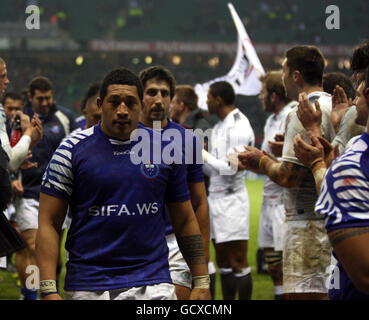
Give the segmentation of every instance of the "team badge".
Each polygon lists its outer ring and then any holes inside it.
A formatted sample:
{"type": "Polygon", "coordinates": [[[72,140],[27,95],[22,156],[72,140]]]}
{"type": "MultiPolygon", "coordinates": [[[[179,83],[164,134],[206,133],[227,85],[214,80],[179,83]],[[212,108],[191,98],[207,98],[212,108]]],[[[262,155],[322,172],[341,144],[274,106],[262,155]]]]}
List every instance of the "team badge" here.
{"type": "Polygon", "coordinates": [[[60,129],[58,125],[56,124],[54,124],[51,128],[50,130],[55,134],[59,134],[60,133],[60,129]]]}
{"type": "Polygon", "coordinates": [[[151,165],[150,160],[148,164],[141,164],[140,169],[142,175],[146,178],[151,179],[155,179],[159,174],[159,166],[154,164],[152,164],[151,165]]]}

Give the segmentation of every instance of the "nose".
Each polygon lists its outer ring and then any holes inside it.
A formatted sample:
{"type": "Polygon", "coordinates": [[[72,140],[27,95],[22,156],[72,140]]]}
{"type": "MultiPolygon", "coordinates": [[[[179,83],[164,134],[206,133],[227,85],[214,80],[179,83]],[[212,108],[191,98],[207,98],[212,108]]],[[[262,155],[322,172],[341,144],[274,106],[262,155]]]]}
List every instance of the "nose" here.
{"type": "Polygon", "coordinates": [[[41,106],[46,107],[48,104],[48,100],[47,99],[43,99],[41,103],[41,106]]]}
{"type": "Polygon", "coordinates": [[[124,102],[121,102],[118,107],[117,110],[117,114],[121,116],[128,115],[128,108],[124,102]]]}

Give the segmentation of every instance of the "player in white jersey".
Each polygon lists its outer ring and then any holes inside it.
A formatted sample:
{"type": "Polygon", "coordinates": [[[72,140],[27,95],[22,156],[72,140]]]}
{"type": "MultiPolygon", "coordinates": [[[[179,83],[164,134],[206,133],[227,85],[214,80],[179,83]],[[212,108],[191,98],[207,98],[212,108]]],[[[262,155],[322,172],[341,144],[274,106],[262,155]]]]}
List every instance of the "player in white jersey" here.
{"type": "Polygon", "coordinates": [[[246,116],[234,105],[235,95],[233,88],[229,83],[222,81],[211,84],[209,89],[207,102],[209,113],[216,115],[221,119],[214,127],[209,138],[209,154],[204,149],[204,167],[206,173],[210,176],[209,195],[208,199],[210,208],[211,238],[214,242],[217,262],[221,276],[223,299],[228,300],[234,300],[237,291],[240,300],[251,300],[252,286],[251,269],[248,264],[247,257],[247,246],[249,238],[249,202],[248,193],[246,189],[244,172],[233,166],[228,165],[227,156],[235,152],[235,148],[242,151],[243,145],[254,146],[254,133],[246,116]]]}
{"type": "MultiPolygon", "coordinates": [[[[269,274],[272,278],[274,285],[275,299],[280,300],[284,300],[283,289],[282,256],[284,232],[285,228],[285,216],[283,200],[283,188],[272,181],[269,177],[265,177],[263,195],[263,200],[260,213],[258,240],[259,247],[264,249],[265,260],[268,265],[269,274]]],[[[284,134],[285,130],[285,123],[287,115],[297,103],[291,100],[286,96],[282,80],[282,71],[272,71],[261,77],[262,87],[259,97],[265,112],[273,112],[267,119],[264,128],[264,140],[260,149],[271,154],[273,153],[270,147],[270,142],[272,142],[277,134],[284,134]]],[[[274,156],[280,157],[281,155],[274,154],[274,156]]]]}
{"type": "MultiPolygon", "coordinates": [[[[9,159],[8,167],[9,171],[16,171],[22,164],[26,160],[29,150],[41,140],[43,132],[41,123],[37,116],[34,116],[30,122],[29,117],[17,110],[16,115],[20,117],[22,132],[22,137],[15,146],[11,147],[6,127],[6,113],[2,105],[0,103],[0,143],[7,155],[9,159]]],[[[0,98],[2,97],[10,82],[8,78],[6,64],[4,60],[0,57],[0,98]]]]}
{"type": "MultiPolygon", "coordinates": [[[[297,117],[296,110],[292,110],[288,115],[286,122],[286,129],[282,160],[281,162],[276,161],[265,155],[260,150],[247,148],[246,152],[240,154],[239,158],[245,166],[251,170],[268,175],[276,183],[285,187],[284,194],[284,203],[286,212],[287,226],[283,254],[283,279],[284,293],[290,293],[293,299],[327,299],[326,281],[328,277],[328,268],[330,261],[330,247],[322,218],[315,214],[314,208],[317,197],[315,190],[315,182],[310,169],[306,167],[296,158],[293,147],[293,139],[299,133],[307,142],[307,134],[297,117]]],[[[283,81],[288,97],[297,100],[300,94],[299,103],[305,106],[318,100],[322,113],[321,132],[330,142],[335,134],[331,119],[331,96],[323,92],[322,81],[324,66],[324,57],[317,47],[309,46],[295,46],[288,50],[283,65],[283,81]]]]}
{"type": "MultiPolygon", "coordinates": [[[[11,148],[6,129],[6,114],[1,103],[0,106],[0,140],[3,148],[6,152],[9,158],[9,171],[16,171],[26,158],[29,150],[41,140],[42,136],[42,126],[37,116],[34,116],[31,123],[29,117],[18,111],[17,114],[20,118],[23,135],[17,144],[12,148],[11,148]]],[[[7,75],[7,70],[5,61],[0,57],[0,98],[2,97],[10,82],[7,75]]]]}

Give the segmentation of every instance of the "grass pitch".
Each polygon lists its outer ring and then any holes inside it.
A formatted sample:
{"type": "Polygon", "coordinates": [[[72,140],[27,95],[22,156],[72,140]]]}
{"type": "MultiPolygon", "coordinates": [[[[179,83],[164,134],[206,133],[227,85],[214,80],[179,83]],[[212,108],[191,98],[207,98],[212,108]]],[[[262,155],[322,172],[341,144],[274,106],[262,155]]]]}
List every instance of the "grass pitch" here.
{"type": "MultiPolygon", "coordinates": [[[[262,199],[263,180],[247,180],[246,185],[249,193],[250,203],[250,238],[248,246],[248,261],[252,269],[253,287],[252,300],[269,300],[274,299],[274,295],[273,284],[270,277],[266,274],[257,274],[256,253],[258,248],[257,239],[259,220],[259,215],[262,199]]],[[[2,270],[0,270],[0,300],[15,300],[19,299],[20,291],[19,287],[17,285],[18,279],[15,274],[12,274],[2,270]]],[[[217,273],[216,291],[215,298],[217,300],[222,300],[222,294],[219,274],[217,273]]],[[[64,284],[65,266],[63,266],[61,281],[61,289],[64,284]]],[[[215,261],[215,255],[213,247],[211,247],[211,256],[213,261],[215,261]]],[[[62,256],[65,257],[65,252],[63,248],[62,256]]]]}

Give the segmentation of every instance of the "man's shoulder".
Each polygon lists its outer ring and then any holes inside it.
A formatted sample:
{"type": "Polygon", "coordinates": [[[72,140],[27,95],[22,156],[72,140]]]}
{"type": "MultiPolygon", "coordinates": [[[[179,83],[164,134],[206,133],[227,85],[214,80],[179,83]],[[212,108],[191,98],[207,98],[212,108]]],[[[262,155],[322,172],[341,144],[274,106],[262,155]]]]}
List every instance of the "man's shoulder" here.
{"type": "Polygon", "coordinates": [[[63,149],[68,151],[70,152],[74,152],[80,147],[84,144],[88,142],[91,146],[94,144],[90,143],[93,141],[96,136],[95,129],[95,127],[93,127],[83,130],[79,130],[77,129],[73,131],[70,135],[63,139],[59,146],[59,149],[63,149]]]}
{"type": "Polygon", "coordinates": [[[59,111],[64,114],[69,118],[74,120],[75,118],[73,112],[65,107],[64,107],[60,105],[55,105],[55,112],[59,111]]]}

